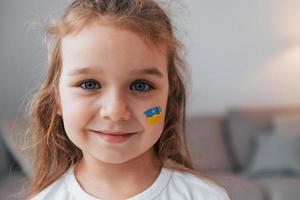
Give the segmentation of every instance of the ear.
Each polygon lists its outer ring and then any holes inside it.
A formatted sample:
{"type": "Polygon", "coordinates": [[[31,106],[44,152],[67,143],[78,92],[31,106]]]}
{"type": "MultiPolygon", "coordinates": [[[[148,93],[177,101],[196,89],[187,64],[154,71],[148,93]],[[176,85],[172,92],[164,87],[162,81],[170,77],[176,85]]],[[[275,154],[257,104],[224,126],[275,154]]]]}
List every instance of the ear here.
{"type": "Polygon", "coordinates": [[[56,113],[61,116],[62,116],[62,113],[60,108],[58,108],[56,113]]]}
{"type": "Polygon", "coordinates": [[[60,102],[57,102],[56,107],[56,114],[57,114],[61,116],[62,116],[62,110],[60,104],[60,102]]]}
{"type": "Polygon", "coordinates": [[[62,112],[60,100],[60,96],[58,91],[57,91],[55,100],[56,102],[56,114],[60,115],[61,116],[62,116],[62,112]]]}

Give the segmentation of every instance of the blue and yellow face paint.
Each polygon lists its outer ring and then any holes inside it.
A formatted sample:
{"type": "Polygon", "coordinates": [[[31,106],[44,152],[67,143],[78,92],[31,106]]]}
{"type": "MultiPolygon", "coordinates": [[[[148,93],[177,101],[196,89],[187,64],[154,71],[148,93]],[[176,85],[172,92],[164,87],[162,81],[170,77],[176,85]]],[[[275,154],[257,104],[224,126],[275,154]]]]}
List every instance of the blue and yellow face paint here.
{"type": "Polygon", "coordinates": [[[160,120],[162,116],[162,111],[160,107],[155,107],[151,108],[145,111],[144,114],[146,115],[148,123],[151,124],[153,124],[159,121],[160,121],[160,120]]]}

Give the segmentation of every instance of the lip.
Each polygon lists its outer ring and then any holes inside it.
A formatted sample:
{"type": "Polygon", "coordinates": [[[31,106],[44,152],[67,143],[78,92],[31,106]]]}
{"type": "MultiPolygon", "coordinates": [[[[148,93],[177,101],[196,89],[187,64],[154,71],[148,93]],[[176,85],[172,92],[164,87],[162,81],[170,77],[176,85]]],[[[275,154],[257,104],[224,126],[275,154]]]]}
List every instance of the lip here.
{"type": "Polygon", "coordinates": [[[131,137],[137,133],[131,133],[119,132],[101,131],[96,131],[92,130],[92,132],[106,141],[110,143],[122,143],[126,141],[131,137]]]}

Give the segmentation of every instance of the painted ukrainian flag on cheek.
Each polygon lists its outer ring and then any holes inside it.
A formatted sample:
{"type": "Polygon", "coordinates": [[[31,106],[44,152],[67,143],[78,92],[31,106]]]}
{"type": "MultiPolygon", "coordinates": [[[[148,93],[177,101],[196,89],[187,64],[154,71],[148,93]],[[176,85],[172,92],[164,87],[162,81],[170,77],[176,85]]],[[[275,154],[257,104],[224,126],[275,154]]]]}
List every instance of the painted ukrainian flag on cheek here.
{"type": "Polygon", "coordinates": [[[159,121],[160,121],[162,114],[161,108],[159,107],[154,107],[152,108],[151,108],[145,111],[144,114],[146,115],[148,123],[151,124],[153,124],[159,121]]]}

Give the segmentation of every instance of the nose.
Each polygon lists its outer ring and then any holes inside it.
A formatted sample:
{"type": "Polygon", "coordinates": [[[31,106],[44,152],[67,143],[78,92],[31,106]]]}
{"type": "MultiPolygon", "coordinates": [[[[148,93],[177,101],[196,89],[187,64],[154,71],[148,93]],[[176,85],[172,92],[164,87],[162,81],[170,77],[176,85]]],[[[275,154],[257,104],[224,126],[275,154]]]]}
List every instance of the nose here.
{"type": "Polygon", "coordinates": [[[105,100],[100,108],[99,114],[102,119],[109,120],[116,122],[117,121],[128,120],[130,117],[130,112],[128,108],[125,96],[119,92],[115,91],[116,92],[112,92],[109,94],[104,94],[105,96],[105,100]]]}

